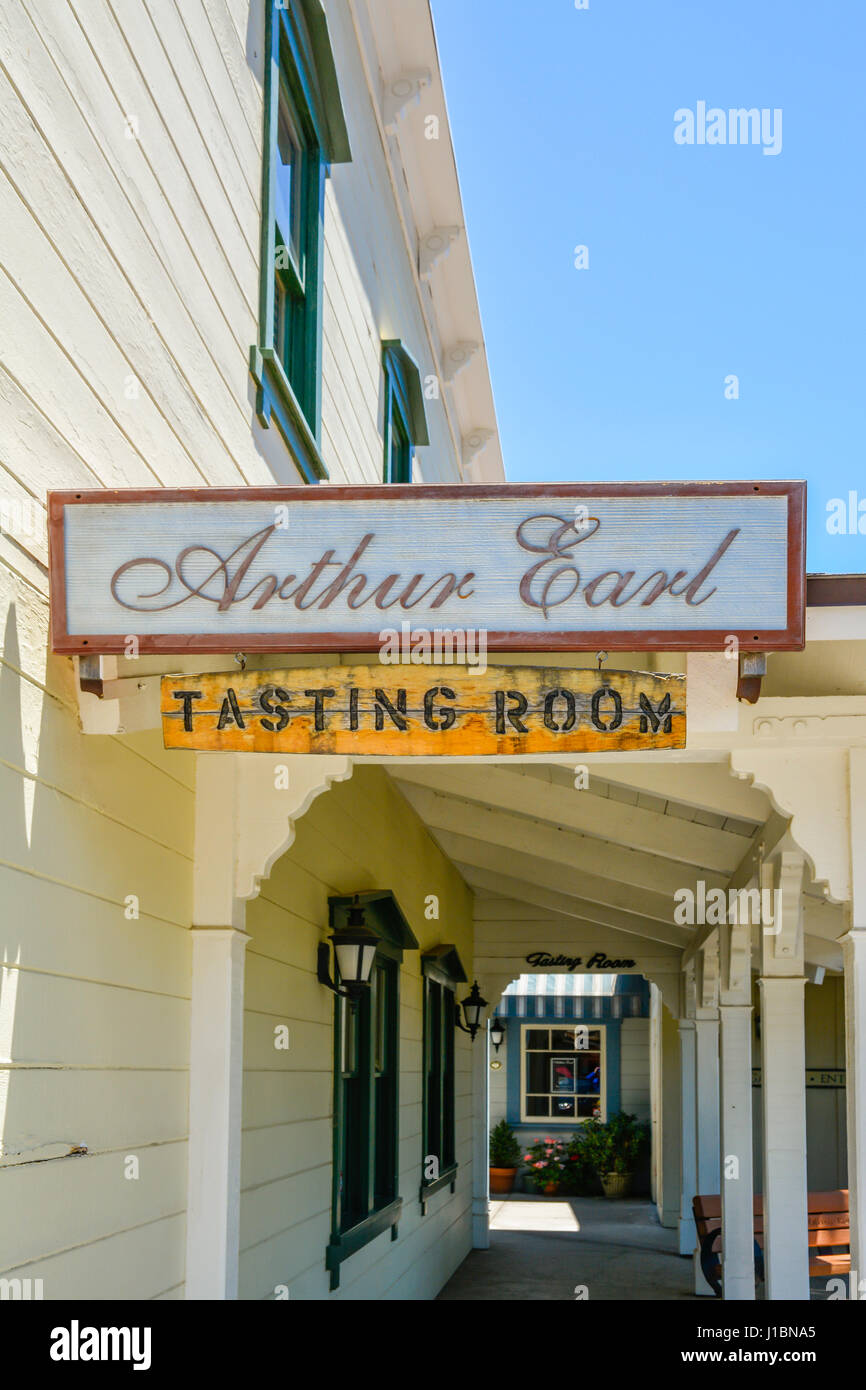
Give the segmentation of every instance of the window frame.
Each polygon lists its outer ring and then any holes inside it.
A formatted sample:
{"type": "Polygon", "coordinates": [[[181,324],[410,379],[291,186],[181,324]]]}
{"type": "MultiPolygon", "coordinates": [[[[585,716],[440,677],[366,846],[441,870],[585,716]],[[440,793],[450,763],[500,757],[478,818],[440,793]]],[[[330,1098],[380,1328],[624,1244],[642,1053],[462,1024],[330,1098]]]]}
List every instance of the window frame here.
{"type": "MultiPolygon", "coordinates": [[[[520,1124],[542,1128],[551,1126],[575,1128],[584,1125],[590,1117],[570,1116],[532,1116],[527,1114],[526,1057],[529,1051],[541,1051],[554,1055],[560,1049],[528,1049],[527,1038],[529,1031],[547,1030],[549,1035],[554,1031],[564,1031],[571,1027],[585,1027],[600,1034],[599,1053],[599,1064],[600,1072],[598,1098],[602,1122],[607,1120],[607,1092],[608,1082],[607,1059],[607,1024],[599,1020],[562,1020],[537,1019],[521,1021],[519,1057],[519,1104],[520,1124]]],[[[552,1092],[529,1092],[532,1095],[556,1094],[552,1092]]],[[[575,1099],[579,1093],[574,1091],[575,1099]]],[[[580,1055],[578,1050],[573,1055],[580,1055]]]]}
{"type": "Polygon", "coordinates": [[[335,1143],[335,1165],[333,1235],[342,1243],[353,1242],[353,1234],[370,1223],[383,1230],[377,1219],[391,1208],[397,1197],[398,1176],[397,1165],[399,1121],[399,970],[402,952],[384,941],[378,946],[371,973],[371,985],[362,994],[354,1009],[345,997],[335,998],[335,1115],[340,1138],[335,1143]],[[357,1161],[357,1182],[361,1190],[356,1217],[347,1221],[343,1211],[347,1137],[347,1083],[354,1083],[358,1094],[357,1152],[352,1155],[357,1161]],[[379,1148],[377,1131],[380,1120],[376,1082],[386,1076],[390,1084],[387,1089],[389,1120],[386,1153],[379,1148]],[[354,1072],[348,1075],[343,1069],[343,1048],[347,1019],[354,1014],[354,1072]],[[383,998],[385,1011],[382,1020],[382,1069],[377,1066],[379,1007],[383,998]],[[387,1192],[376,1192],[377,1176],[383,1159],[387,1169],[387,1192]],[[381,974],[387,978],[391,989],[387,998],[376,978],[381,974]]]}
{"type": "Polygon", "coordinates": [[[409,434],[408,412],[405,395],[397,378],[386,369],[385,384],[385,409],[384,432],[385,442],[383,483],[388,484],[412,483],[413,449],[409,434]],[[399,450],[395,468],[395,441],[399,450]]]}
{"type": "Polygon", "coordinates": [[[321,391],[325,181],[332,163],[349,161],[351,157],[327,27],[320,0],[267,0],[265,35],[263,160],[260,285],[257,341],[250,350],[250,370],[256,385],[256,413],[263,428],[275,422],[304,480],[312,484],[329,476],[321,455],[321,391]],[[277,219],[277,178],[281,100],[287,105],[290,122],[299,141],[299,255],[293,253],[291,229],[279,229],[277,219]],[[278,330],[278,287],[285,297],[278,330]]]}
{"type": "MultiPolygon", "coordinates": [[[[370,980],[382,969],[390,973],[391,994],[384,1023],[384,1056],[390,1081],[388,1089],[389,1125],[383,1150],[377,1139],[376,1044],[377,991],[375,983],[362,994],[354,1017],[357,1054],[358,1088],[356,1144],[359,1176],[356,1185],[361,1192],[355,1219],[348,1225],[343,1216],[343,1177],[347,1168],[345,1146],[348,1141],[348,1108],[343,1067],[343,1041],[349,1006],[342,996],[333,996],[333,1132],[331,1233],[325,1257],[332,1291],[339,1287],[341,1263],[390,1227],[392,1241],[396,1239],[403,1203],[399,1194],[400,1080],[400,989],[403,950],[417,948],[417,942],[391,892],[358,893],[368,926],[379,938],[370,980]],[[384,1152],[387,1168],[387,1190],[376,1192],[377,1162],[384,1152]]],[[[332,930],[344,924],[355,895],[329,899],[329,919],[332,930]]]]}
{"type": "Polygon", "coordinates": [[[423,1009],[422,1133],[422,1155],[420,1197],[422,1215],[426,1214],[428,1198],[435,1192],[447,1186],[454,1193],[458,1168],[456,1138],[456,1038],[457,986],[467,979],[456,949],[451,944],[443,944],[422,955],[423,1009]],[[429,1093],[431,1074],[435,1075],[439,1098],[437,1134],[432,1135],[429,1093]],[[439,1177],[427,1180],[424,1170],[427,1158],[435,1153],[440,1165],[439,1177]],[[438,1053],[433,1066],[434,1021],[438,1032],[438,1053]]]}
{"type": "Polygon", "coordinates": [[[382,341],[383,388],[383,483],[388,484],[411,483],[416,446],[428,446],[429,440],[421,376],[416,362],[399,339],[387,339],[382,341]],[[397,468],[393,466],[395,432],[399,437],[399,451],[397,468]]]}

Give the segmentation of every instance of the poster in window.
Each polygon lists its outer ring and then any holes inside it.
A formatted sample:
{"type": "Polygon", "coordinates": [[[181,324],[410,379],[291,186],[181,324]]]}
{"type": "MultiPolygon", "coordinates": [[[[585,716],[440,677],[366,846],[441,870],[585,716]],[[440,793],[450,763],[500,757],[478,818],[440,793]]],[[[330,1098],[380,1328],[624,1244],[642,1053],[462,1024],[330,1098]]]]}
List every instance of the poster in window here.
{"type": "Polygon", "coordinates": [[[560,1092],[574,1092],[576,1088],[575,1082],[576,1076],[574,1057],[558,1056],[553,1056],[550,1061],[550,1090],[555,1093],[560,1092]]]}

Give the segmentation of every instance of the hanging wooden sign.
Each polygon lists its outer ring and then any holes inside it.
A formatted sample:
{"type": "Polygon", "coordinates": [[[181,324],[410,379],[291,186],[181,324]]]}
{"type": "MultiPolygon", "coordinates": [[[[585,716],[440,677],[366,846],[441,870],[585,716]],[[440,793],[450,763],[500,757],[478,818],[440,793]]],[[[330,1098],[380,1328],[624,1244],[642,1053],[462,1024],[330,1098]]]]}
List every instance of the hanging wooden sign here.
{"type": "Polygon", "coordinates": [[[686,737],[685,676],[646,673],[531,667],[489,667],[483,673],[464,667],[350,665],[266,671],[236,671],[194,676],[165,676],[160,683],[164,743],[167,748],[241,752],[400,755],[482,755],[684,748],[686,737]]]}
{"type": "Polygon", "coordinates": [[[760,651],[802,648],[804,638],[804,483],[795,482],[738,483],[442,485],[70,492],[49,495],[53,650],[82,653],[263,651],[292,653],[375,652],[402,626],[482,637],[489,651],[716,650],[733,646],[760,651]]]}

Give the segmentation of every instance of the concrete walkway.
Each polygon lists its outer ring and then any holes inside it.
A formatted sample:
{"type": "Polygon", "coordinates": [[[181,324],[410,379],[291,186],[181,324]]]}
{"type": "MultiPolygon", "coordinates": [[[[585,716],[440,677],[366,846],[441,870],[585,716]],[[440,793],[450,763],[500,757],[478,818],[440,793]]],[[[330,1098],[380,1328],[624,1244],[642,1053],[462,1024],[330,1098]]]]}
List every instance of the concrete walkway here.
{"type": "Polygon", "coordinates": [[[491,1201],[491,1242],[489,1251],[472,1251],[438,1296],[442,1300],[573,1300],[579,1296],[593,1300],[692,1300],[692,1262],[678,1254],[676,1232],[660,1227],[654,1206],[646,1199],[556,1198],[520,1194],[491,1201]]]}

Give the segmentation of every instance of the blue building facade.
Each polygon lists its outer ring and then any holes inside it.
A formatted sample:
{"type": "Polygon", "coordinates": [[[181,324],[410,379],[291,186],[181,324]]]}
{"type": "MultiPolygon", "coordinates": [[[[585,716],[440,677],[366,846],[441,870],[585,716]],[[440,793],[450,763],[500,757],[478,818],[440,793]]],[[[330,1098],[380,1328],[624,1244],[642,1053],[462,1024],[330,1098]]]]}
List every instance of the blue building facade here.
{"type": "Polygon", "coordinates": [[[491,1126],[504,1117],[526,1143],[548,1134],[569,1135],[593,1115],[605,1119],[623,1109],[645,1120],[650,1118],[650,987],[641,975],[523,975],[509,987],[495,1013],[504,1026],[504,1042],[491,1055],[491,1126]]]}

